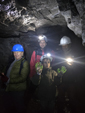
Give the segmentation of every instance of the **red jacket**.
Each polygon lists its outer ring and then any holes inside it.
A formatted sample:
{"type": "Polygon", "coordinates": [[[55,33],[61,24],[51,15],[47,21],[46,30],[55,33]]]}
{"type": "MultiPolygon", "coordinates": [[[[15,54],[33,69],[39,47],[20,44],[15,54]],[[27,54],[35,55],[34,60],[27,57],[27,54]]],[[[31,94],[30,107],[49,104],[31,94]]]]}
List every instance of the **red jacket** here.
{"type": "Polygon", "coordinates": [[[44,56],[44,51],[42,49],[42,55],[36,55],[36,52],[34,50],[31,57],[30,66],[30,75],[29,76],[30,78],[34,76],[32,75],[35,75],[36,71],[35,68],[35,64],[38,62],[40,62],[40,59],[43,54],[44,56]]]}
{"type": "MultiPolygon", "coordinates": [[[[45,51],[44,53],[44,50],[41,50],[42,53],[40,54],[36,54],[36,52],[34,50],[31,57],[30,66],[30,76],[29,74],[30,79],[32,77],[34,77],[32,76],[36,74],[35,65],[37,62],[40,62],[40,59],[43,54],[44,56],[45,51]]],[[[50,52],[53,53],[53,51],[50,52]]]]}

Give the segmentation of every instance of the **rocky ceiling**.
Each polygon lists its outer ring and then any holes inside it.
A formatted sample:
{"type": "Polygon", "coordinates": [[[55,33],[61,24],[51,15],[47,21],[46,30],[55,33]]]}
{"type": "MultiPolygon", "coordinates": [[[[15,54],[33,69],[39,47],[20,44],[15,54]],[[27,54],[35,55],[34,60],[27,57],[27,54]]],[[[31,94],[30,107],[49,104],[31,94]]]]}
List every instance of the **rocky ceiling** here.
{"type": "Polygon", "coordinates": [[[31,31],[35,31],[39,28],[42,27],[58,25],[64,26],[68,25],[66,26],[73,31],[77,36],[82,38],[82,42],[84,45],[85,41],[85,26],[84,28],[85,22],[85,0],[0,0],[0,38],[7,38],[13,36],[17,37],[21,35],[22,33],[26,33],[31,30],[31,31]]]}

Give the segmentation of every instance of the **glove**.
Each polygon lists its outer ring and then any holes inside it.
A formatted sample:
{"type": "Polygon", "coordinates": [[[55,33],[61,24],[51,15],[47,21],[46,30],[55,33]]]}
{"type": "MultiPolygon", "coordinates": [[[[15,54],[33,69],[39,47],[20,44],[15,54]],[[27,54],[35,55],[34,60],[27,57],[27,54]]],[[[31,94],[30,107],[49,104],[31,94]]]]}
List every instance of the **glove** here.
{"type": "Polygon", "coordinates": [[[62,66],[60,70],[60,68],[57,69],[58,74],[62,73],[62,74],[66,73],[67,70],[65,66],[62,66]]]}
{"type": "Polygon", "coordinates": [[[57,70],[58,74],[62,71],[61,70],[59,67],[57,70]]]}
{"type": "Polygon", "coordinates": [[[61,69],[61,71],[63,74],[66,73],[67,70],[65,66],[62,66],[61,69]]]}
{"type": "Polygon", "coordinates": [[[35,65],[35,68],[38,75],[41,75],[43,67],[43,65],[39,62],[38,61],[35,65]]]}

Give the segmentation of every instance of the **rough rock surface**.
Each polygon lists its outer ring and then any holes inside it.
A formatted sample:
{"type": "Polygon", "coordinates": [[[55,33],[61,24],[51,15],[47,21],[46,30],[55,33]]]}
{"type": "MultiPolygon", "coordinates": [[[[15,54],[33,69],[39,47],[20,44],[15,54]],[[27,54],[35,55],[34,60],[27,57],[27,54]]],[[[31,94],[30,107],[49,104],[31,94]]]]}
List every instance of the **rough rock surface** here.
{"type": "Polygon", "coordinates": [[[66,25],[67,23],[68,28],[72,30],[78,37],[82,37],[84,43],[85,39],[85,30],[84,26],[85,16],[84,12],[85,14],[84,8],[85,10],[85,1],[83,0],[1,0],[0,5],[0,36],[3,37],[8,37],[12,35],[15,36],[19,36],[20,32],[29,32],[27,31],[31,30],[35,31],[38,28],[43,26],[56,25],[66,25]]]}
{"type": "Polygon", "coordinates": [[[3,26],[3,30],[0,26],[1,30],[0,29],[1,33],[1,37],[6,37],[10,35],[13,35],[18,36],[20,32],[28,32],[28,30],[34,30],[42,26],[57,25],[57,24],[61,25],[65,25],[66,23],[64,18],[61,14],[59,10],[57,1],[55,0],[28,0],[30,1],[26,0],[3,0],[0,5],[0,25],[3,26]],[[5,33],[5,34],[3,33],[4,31],[5,33]],[[12,31],[11,33],[9,32],[12,31]]]}
{"type": "Polygon", "coordinates": [[[85,30],[84,26],[85,16],[84,12],[85,14],[84,8],[85,10],[85,1],[83,0],[48,0],[13,0],[1,0],[0,3],[0,36],[3,37],[8,37],[12,35],[13,36],[19,36],[20,32],[29,32],[27,31],[31,30],[35,31],[38,28],[43,26],[56,25],[66,25],[67,23],[68,28],[72,30],[78,37],[82,37],[83,41],[84,44],[85,40],[85,30]]]}

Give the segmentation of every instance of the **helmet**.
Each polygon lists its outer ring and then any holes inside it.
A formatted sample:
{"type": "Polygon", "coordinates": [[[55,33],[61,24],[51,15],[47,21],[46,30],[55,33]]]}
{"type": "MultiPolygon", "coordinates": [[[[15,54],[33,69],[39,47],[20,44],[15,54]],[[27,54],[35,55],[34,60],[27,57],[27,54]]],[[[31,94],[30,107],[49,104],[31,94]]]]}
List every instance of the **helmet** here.
{"type": "Polygon", "coordinates": [[[60,41],[60,44],[58,45],[64,45],[72,43],[71,42],[70,38],[66,36],[63,36],[60,41]]]}
{"type": "Polygon", "coordinates": [[[38,42],[42,41],[40,40],[45,40],[46,43],[47,41],[47,37],[44,35],[39,35],[38,38],[38,42]]]}
{"type": "Polygon", "coordinates": [[[24,51],[23,46],[19,44],[15,44],[12,49],[13,53],[15,51],[22,51],[23,52],[24,51]]]}
{"type": "Polygon", "coordinates": [[[46,54],[42,56],[41,56],[40,60],[42,63],[43,59],[48,58],[46,59],[50,59],[51,62],[52,60],[52,58],[50,53],[48,53],[46,54]]]}

